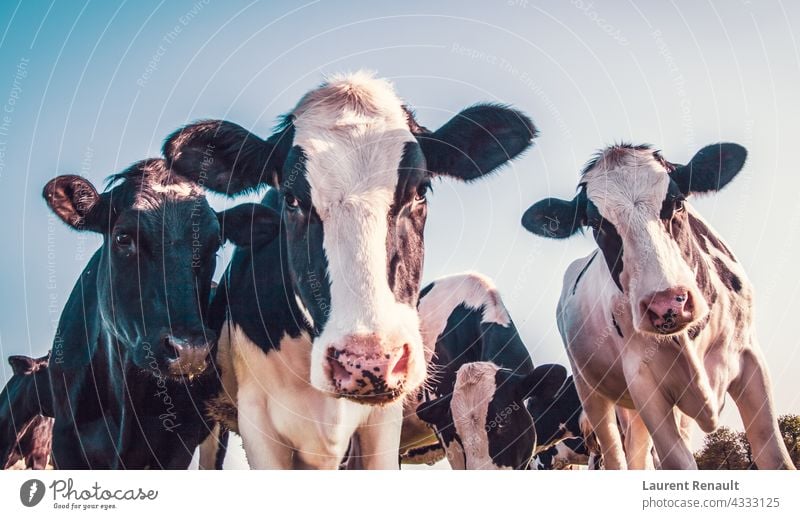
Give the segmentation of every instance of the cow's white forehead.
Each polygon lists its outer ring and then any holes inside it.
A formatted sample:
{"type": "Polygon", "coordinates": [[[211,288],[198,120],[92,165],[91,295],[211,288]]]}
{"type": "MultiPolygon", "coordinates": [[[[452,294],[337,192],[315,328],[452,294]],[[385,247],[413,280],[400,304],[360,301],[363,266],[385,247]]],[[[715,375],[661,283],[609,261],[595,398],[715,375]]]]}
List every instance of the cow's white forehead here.
{"type": "Polygon", "coordinates": [[[456,421],[475,415],[481,415],[485,420],[486,411],[496,389],[495,375],[499,368],[495,364],[488,362],[474,362],[465,364],[457,371],[452,400],[452,406],[453,416],[456,421]]]}
{"type": "Polygon", "coordinates": [[[197,184],[186,180],[181,180],[177,179],[173,182],[164,182],[163,179],[154,179],[146,176],[142,181],[143,185],[138,191],[133,206],[134,209],[143,210],[154,210],[163,206],[166,202],[198,200],[205,196],[203,188],[197,184]]]}
{"type": "Polygon", "coordinates": [[[612,146],[599,153],[595,161],[585,172],[582,179],[588,196],[604,217],[616,225],[653,216],[658,216],[669,187],[669,177],[666,167],[654,154],[654,150],[642,147],[612,146]]]}
{"type": "Polygon", "coordinates": [[[294,143],[302,148],[306,155],[306,176],[311,188],[312,203],[324,221],[327,212],[343,203],[367,203],[375,210],[390,207],[398,179],[398,168],[406,142],[413,141],[402,102],[389,82],[364,72],[333,77],[323,85],[305,95],[292,112],[295,130],[294,143]]]}
{"type": "Polygon", "coordinates": [[[486,430],[489,404],[496,390],[495,376],[499,367],[490,362],[475,362],[465,364],[457,371],[451,404],[451,408],[455,429],[462,440],[467,458],[472,460],[475,466],[489,468],[493,463],[489,452],[488,437],[486,430]]]}

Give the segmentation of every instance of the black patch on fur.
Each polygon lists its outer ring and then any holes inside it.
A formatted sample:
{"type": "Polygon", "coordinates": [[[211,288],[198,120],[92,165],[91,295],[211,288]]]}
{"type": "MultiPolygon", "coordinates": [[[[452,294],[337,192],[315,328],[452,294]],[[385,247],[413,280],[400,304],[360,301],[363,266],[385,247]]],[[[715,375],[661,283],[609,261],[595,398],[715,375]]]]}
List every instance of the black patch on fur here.
{"type": "Polygon", "coordinates": [[[595,240],[604,256],[610,273],[614,282],[620,291],[624,291],[621,284],[620,278],[623,268],[623,242],[614,225],[608,220],[602,216],[594,203],[588,200],[586,213],[588,223],[592,228],[595,240]]]}
{"type": "Polygon", "coordinates": [[[488,447],[489,453],[495,465],[521,470],[527,469],[536,445],[536,430],[531,416],[523,403],[517,400],[517,396],[507,370],[498,370],[495,376],[495,382],[496,390],[488,405],[485,428],[488,440],[488,447]]]}
{"type": "Polygon", "coordinates": [[[534,421],[536,429],[539,446],[551,446],[566,438],[579,437],[581,433],[579,420],[582,410],[581,403],[576,390],[573,377],[569,376],[560,390],[551,398],[543,398],[535,396],[527,401],[527,407],[534,421]]]}
{"type": "Polygon", "coordinates": [[[573,295],[576,293],[577,287],[580,280],[586,271],[594,260],[597,254],[596,252],[595,252],[580,272],[576,278],[574,286],[572,291],[573,295]]]}
{"type": "Polygon", "coordinates": [[[728,269],[727,265],[718,257],[714,257],[713,262],[720,279],[726,288],[737,293],[741,292],[743,286],[739,277],[728,269]]]}
{"type": "Polygon", "coordinates": [[[614,326],[616,331],[620,338],[624,338],[622,331],[617,322],[613,313],[613,311],[611,315],[613,326],[614,326]]]}
{"type": "Polygon", "coordinates": [[[387,225],[388,231],[386,239],[387,267],[387,278],[389,286],[398,301],[412,306],[416,305],[421,274],[424,258],[424,248],[423,237],[427,214],[427,203],[418,199],[421,193],[429,188],[429,180],[425,170],[425,158],[418,143],[410,142],[405,144],[401,161],[398,168],[398,183],[396,187],[393,202],[387,215],[387,225]]]}

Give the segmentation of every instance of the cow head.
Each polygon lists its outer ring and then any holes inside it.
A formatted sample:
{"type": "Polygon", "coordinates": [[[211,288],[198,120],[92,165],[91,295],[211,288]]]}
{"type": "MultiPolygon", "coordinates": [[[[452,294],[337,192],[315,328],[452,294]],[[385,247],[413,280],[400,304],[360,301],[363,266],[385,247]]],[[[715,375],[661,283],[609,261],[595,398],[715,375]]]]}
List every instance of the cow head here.
{"type": "Polygon", "coordinates": [[[139,368],[160,376],[191,378],[205,370],[210,349],[217,337],[204,324],[218,249],[227,238],[239,245],[266,242],[277,234],[277,215],[266,207],[256,204],[245,204],[217,213],[211,209],[199,184],[171,172],[160,158],[138,162],[122,173],[112,176],[109,182],[110,189],[100,195],[88,180],[78,176],[60,176],[47,183],[42,194],[50,208],[60,219],[76,230],[97,232],[104,236],[97,271],[97,298],[102,325],[139,368]]]}
{"type": "Polygon", "coordinates": [[[699,151],[687,165],[678,165],[667,162],[659,153],[648,146],[616,145],[603,150],[584,169],[577,196],[570,201],[549,198],[536,203],[527,210],[522,219],[522,225],[532,233],[551,238],[567,238],[585,226],[591,228],[598,246],[604,257],[612,280],[625,295],[635,329],[642,333],[669,335],[680,333],[706,316],[710,304],[704,296],[706,282],[702,279],[707,268],[691,250],[691,233],[704,224],[685,201],[691,194],[716,192],[730,182],[743,167],[747,151],[737,144],[723,143],[708,146],[699,151]]]}
{"type": "Polygon", "coordinates": [[[8,362],[12,369],[13,375],[22,376],[30,375],[44,368],[47,368],[49,363],[49,354],[39,358],[33,358],[22,355],[13,355],[8,357],[8,362]]]}
{"type": "Polygon", "coordinates": [[[419,126],[387,81],[361,73],[334,78],[304,96],[275,134],[264,140],[227,121],[205,121],[182,128],[165,142],[164,153],[179,172],[196,170],[204,162],[218,175],[218,182],[206,186],[231,196],[267,184],[279,191],[282,233],[286,244],[284,261],[290,298],[298,303],[312,333],[311,384],[318,389],[368,404],[385,404],[415,390],[424,380],[426,369],[416,307],[423,261],[423,234],[427,211],[426,199],[432,179],[443,176],[465,181],[483,177],[527,149],[536,132],[530,120],[519,112],[495,105],[476,105],[461,112],[434,133],[419,126]]]}
{"type": "Polygon", "coordinates": [[[507,369],[500,368],[491,362],[466,363],[458,370],[453,393],[419,405],[416,416],[435,427],[444,445],[452,467],[456,469],[527,469],[536,445],[536,432],[533,420],[526,407],[525,400],[531,397],[551,398],[566,380],[566,371],[563,366],[547,364],[537,367],[528,375],[518,375],[507,369]]]}

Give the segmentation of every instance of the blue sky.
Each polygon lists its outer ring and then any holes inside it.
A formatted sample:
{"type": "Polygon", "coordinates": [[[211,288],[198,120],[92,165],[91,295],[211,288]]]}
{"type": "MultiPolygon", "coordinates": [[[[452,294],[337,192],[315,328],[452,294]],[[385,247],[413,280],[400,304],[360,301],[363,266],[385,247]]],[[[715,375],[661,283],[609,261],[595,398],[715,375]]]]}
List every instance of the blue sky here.
{"type": "MultiPolygon", "coordinates": [[[[59,174],[80,173],[96,183],[141,158],[158,155],[161,141],[173,129],[198,118],[227,118],[267,136],[276,119],[328,73],[366,68],[391,79],[426,127],[437,127],[462,108],[478,101],[508,102],[530,113],[542,133],[532,150],[496,177],[466,186],[446,181],[435,185],[427,230],[425,280],[472,268],[495,278],[536,362],[567,362],[555,325],[555,307],[565,266],[594,247],[588,236],[555,243],[528,234],[519,224],[522,211],[545,196],[571,197],[580,167],[598,147],[620,140],[654,143],[670,161],[684,162],[703,145],[722,140],[739,142],[749,148],[749,160],[741,175],[723,192],[694,203],[728,241],[756,285],[759,336],[773,376],[778,412],[800,412],[800,356],[791,317],[800,301],[797,265],[800,254],[800,180],[796,166],[800,113],[800,50],[795,36],[800,30],[800,4],[788,2],[641,1],[636,3],[575,0],[560,2],[521,0],[430,2],[222,2],[218,0],[190,0],[179,2],[33,2],[0,4],[0,177],[2,237],[0,308],[0,356],[18,353],[41,355],[49,348],[57,318],[81,269],[99,243],[96,237],[72,232],[50,215],[39,194],[46,181],[59,174]]],[[[725,421],[740,428],[732,403],[725,412],[725,421]]],[[[0,380],[11,374],[3,364],[0,380]]]]}

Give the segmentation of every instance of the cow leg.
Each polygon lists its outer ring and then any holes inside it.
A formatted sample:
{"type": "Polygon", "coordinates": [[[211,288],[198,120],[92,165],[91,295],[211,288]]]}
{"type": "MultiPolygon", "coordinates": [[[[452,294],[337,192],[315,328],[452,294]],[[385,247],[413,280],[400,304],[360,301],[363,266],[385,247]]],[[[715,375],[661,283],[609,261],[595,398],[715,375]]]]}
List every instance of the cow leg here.
{"type": "Polygon", "coordinates": [[[400,439],[403,420],[403,407],[401,402],[380,408],[375,408],[370,414],[366,422],[358,430],[359,439],[362,453],[362,464],[365,469],[399,469],[399,453],[400,439]]]}
{"type": "Polygon", "coordinates": [[[653,446],[651,437],[644,422],[636,411],[632,410],[624,410],[627,417],[627,425],[624,443],[627,463],[629,469],[640,470],[649,469],[653,469],[650,452],[653,446]]]}
{"type": "Polygon", "coordinates": [[[219,422],[215,423],[210,433],[199,445],[199,463],[198,468],[201,470],[207,470],[222,469],[222,465],[227,448],[228,432],[219,422]]]}
{"type": "Polygon", "coordinates": [[[606,469],[613,470],[618,470],[627,468],[622,442],[617,423],[614,403],[587,387],[577,375],[574,379],[584,410],[598,441],[606,469]]]}
{"type": "Polygon", "coordinates": [[[651,436],[660,460],[663,469],[697,469],[696,463],[689,447],[681,435],[675,416],[673,403],[660,391],[659,386],[647,364],[637,357],[632,356],[627,362],[623,362],[625,376],[634,405],[651,436]]]}
{"type": "Polygon", "coordinates": [[[728,391],[737,404],[745,429],[747,438],[751,445],[754,461],[759,469],[795,469],[780,434],[771,394],[771,384],[761,357],[755,351],[747,350],[741,354],[740,362],[741,370],[739,376],[734,380],[728,391]]]}
{"type": "Polygon", "coordinates": [[[248,463],[252,469],[292,469],[293,450],[290,446],[282,442],[269,417],[269,410],[261,388],[240,385],[238,395],[238,425],[248,463]]]}

